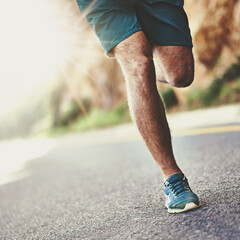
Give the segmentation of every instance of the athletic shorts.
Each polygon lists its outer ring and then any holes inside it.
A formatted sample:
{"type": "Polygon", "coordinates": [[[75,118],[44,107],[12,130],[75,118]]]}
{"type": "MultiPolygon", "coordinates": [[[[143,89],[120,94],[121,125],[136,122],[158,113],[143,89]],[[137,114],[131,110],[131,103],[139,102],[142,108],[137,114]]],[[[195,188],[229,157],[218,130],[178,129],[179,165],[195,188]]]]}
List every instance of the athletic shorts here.
{"type": "Polygon", "coordinates": [[[171,46],[183,46],[192,47],[192,41],[187,16],[183,8],[184,0],[76,0],[81,11],[98,37],[105,52],[109,56],[113,56],[113,52],[112,49],[119,43],[134,33],[142,30],[151,41],[159,45],[171,46]]]}

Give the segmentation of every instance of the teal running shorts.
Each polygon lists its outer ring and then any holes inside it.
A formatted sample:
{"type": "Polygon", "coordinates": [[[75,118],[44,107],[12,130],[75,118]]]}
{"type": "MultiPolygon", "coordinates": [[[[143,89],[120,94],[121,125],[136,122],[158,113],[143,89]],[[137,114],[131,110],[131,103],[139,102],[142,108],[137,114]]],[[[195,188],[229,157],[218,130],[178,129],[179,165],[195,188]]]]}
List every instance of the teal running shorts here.
{"type": "Polygon", "coordinates": [[[183,8],[184,0],[76,0],[81,11],[98,37],[104,50],[108,56],[113,56],[112,49],[119,43],[134,33],[142,30],[150,40],[159,45],[178,46],[183,46],[192,47],[192,41],[187,16],[183,8]]]}

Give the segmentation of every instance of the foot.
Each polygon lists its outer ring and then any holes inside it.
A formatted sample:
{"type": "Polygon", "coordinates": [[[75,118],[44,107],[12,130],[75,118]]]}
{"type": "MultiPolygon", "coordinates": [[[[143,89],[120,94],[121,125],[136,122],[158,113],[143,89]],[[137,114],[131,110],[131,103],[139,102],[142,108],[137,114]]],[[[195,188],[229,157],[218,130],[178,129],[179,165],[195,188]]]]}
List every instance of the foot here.
{"type": "Polygon", "coordinates": [[[165,206],[168,208],[168,212],[171,213],[178,213],[191,210],[200,207],[201,205],[197,196],[195,193],[193,193],[189,186],[188,182],[186,178],[183,174],[179,173],[176,173],[169,177],[164,183],[165,187],[164,189],[164,193],[166,197],[166,202],[165,206]]]}

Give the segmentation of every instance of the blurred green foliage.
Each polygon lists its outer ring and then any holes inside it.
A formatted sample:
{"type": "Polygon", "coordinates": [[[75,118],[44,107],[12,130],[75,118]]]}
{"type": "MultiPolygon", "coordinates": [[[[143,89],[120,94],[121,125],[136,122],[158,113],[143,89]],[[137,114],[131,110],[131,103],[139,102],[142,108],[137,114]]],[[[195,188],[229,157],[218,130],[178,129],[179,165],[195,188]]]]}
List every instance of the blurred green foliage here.
{"type": "Polygon", "coordinates": [[[80,118],[75,122],[71,125],[71,130],[78,131],[82,131],[87,129],[100,128],[119,124],[128,122],[131,120],[128,108],[127,102],[124,102],[120,104],[120,105],[113,109],[108,111],[104,111],[100,109],[93,109],[89,112],[87,117],[81,118],[80,118]]]}
{"type": "Polygon", "coordinates": [[[194,109],[196,109],[201,106],[202,92],[202,90],[200,89],[193,89],[188,95],[186,99],[186,103],[188,107],[189,108],[193,110],[194,109]]]}
{"type": "Polygon", "coordinates": [[[238,55],[237,62],[231,65],[223,75],[222,78],[223,79],[227,81],[231,81],[239,77],[240,75],[240,55],[239,57],[238,55]]]}
{"type": "Polygon", "coordinates": [[[172,107],[178,104],[178,101],[174,91],[172,88],[167,88],[167,89],[160,91],[160,94],[163,101],[164,105],[166,109],[167,110],[168,110],[172,107]]]}
{"type": "Polygon", "coordinates": [[[228,102],[226,103],[231,103],[240,102],[240,78],[238,78],[233,84],[225,83],[222,88],[220,95],[217,101],[218,104],[222,104],[228,102]]]}
{"type": "Polygon", "coordinates": [[[231,65],[222,76],[213,80],[209,86],[205,89],[195,89],[188,94],[186,101],[187,106],[191,109],[195,109],[199,107],[204,107],[212,105],[217,105],[227,103],[231,103],[235,102],[240,101],[240,84],[239,80],[240,74],[240,57],[238,57],[237,62],[231,65]]]}
{"type": "Polygon", "coordinates": [[[206,90],[202,92],[201,97],[201,99],[200,99],[203,106],[210,106],[220,94],[222,88],[224,84],[224,79],[222,78],[216,78],[209,86],[206,90]]]}
{"type": "MultiPolygon", "coordinates": [[[[59,117],[58,124],[57,126],[67,126],[73,122],[80,117],[84,116],[83,115],[79,107],[77,102],[74,100],[72,100],[68,105],[65,110],[64,115],[63,113],[61,117],[59,117]]],[[[91,106],[91,104],[89,100],[88,99],[84,99],[83,101],[82,99],[82,104],[87,111],[89,111],[91,106]]]]}
{"type": "MultiPolygon", "coordinates": [[[[128,105],[126,101],[124,101],[119,105],[111,110],[105,111],[98,109],[95,108],[89,109],[88,115],[85,117],[81,114],[75,119],[71,119],[71,121],[67,121],[68,124],[64,124],[56,126],[49,130],[48,135],[53,136],[65,134],[66,132],[73,131],[85,131],[85,130],[101,128],[105,127],[119,124],[129,122],[131,121],[131,119],[128,108],[128,105]]],[[[73,107],[73,113],[71,114],[74,114],[74,109],[73,107]]]]}

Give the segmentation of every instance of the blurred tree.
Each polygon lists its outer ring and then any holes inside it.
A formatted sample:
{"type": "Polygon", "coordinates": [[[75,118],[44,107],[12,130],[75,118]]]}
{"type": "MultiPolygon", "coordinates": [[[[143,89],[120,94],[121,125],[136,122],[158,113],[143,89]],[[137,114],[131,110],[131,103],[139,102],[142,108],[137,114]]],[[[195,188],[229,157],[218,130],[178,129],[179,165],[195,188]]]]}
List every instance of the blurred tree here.
{"type": "Polygon", "coordinates": [[[206,11],[205,17],[198,31],[195,36],[195,47],[198,55],[199,60],[207,66],[210,67],[214,66],[225,44],[229,44],[230,39],[230,35],[232,28],[233,24],[233,14],[234,6],[237,1],[221,0],[213,1],[208,1],[208,5],[206,11]]]}

